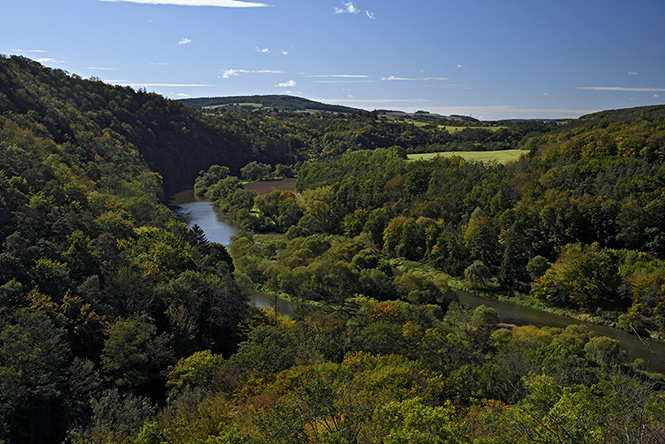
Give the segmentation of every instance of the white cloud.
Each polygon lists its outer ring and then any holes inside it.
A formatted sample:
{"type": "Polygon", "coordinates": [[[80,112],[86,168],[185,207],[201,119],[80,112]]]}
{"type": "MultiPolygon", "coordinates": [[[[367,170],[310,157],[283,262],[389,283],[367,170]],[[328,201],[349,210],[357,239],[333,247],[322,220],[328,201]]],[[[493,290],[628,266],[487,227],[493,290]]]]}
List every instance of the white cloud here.
{"type": "Polygon", "coordinates": [[[366,15],[371,19],[374,20],[375,18],[374,13],[367,10],[365,10],[366,15]]]}
{"type": "Polygon", "coordinates": [[[54,63],[58,64],[65,63],[64,61],[60,61],[54,58],[40,58],[36,59],[33,59],[37,62],[42,63],[54,63]]]}
{"type": "Polygon", "coordinates": [[[262,53],[270,53],[270,50],[267,48],[260,48],[256,47],[256,51],[262,53]]]}
{"type": "Polygon", "coordinates": [[[158,5],[198,6],[228,7],[235,8],[265,7],[270,5],[263,3],[248,2],[236,0],[99,0],[97,1],[112,2],[121,2],[134,3],[158,5]]]}
{"type": "Polygon", "coordinates": [[[461,69],[464,67],[460,64],[457,64],[457,69],[461,69]]]}
{"type": "Polygon", "coordinates": [[[345,3],[344,3],[343,7],[335,7],[334,9],[334,13],[336,14],[347,13],[354,14],[358,14],[360,11],[354,4],[353,2],[347,2],[345,3]]]}
{"type": "Polygon", "coordinates": [[[659,95],[658,94],[654,94],[654,98],[659,98],[659,95]]]}
{"type": "Polygon", "coordinates": [[[632,71],[627,73],[629,75],[638,75],[638,72],[632,71]]]}
{"type": "Polygon", "coordinates": [[[392,76],[382,77],[381,80],[386,81],[426,81],[433,80],[444,81],[449,80],[449,78],[435,77],[430,77],[412,78],[398,77],[390,75],[392,76]]]}
{"type": "Polygon", "coordinates": [[[170,83],[125,83],[120,86],[141,87],[209,87],[213,85],[205,84],[192,84],[170,83]]]}
{"type": "Polygon", "coordinates": [[[426,99],[387,99],[381,98],[369,99],[349,98],[344,99],[318,99],[321,101],[328,102],[351,103],[383,104],[388,103],[425,103],[430,101],[426,99]]]}
{"type": "Polygon", "coordinates": [[[288,55],[288,52],[284,50],[281,50],[281,53],[284,55],[288,55]]]}
{"type": "Polygon", "coordinates": [[[584,90],[601,91],[614,91],[635,92],[665,92],[665,88],[643,88],[621,87],[576,87],[576,89],[584,90]]]}
{"type": "Polygon", "coordinates": [[[277,87],[289,88],[294,87],[296,86],[296,82],[294,80],[291,80],[275,85],[277,87]]]}
{"type": "Polygon", "coordinates": [[[17,49],[13,49],[12,52],[27,53],[44,53],[49,52],[46,50],[29,50],[17,49]]]}
{"type": "Polygon", "coordinates": [[[324,75],[312,75],[309,77],[324,78],[328,77],[335,78],[367,78],[370,76],[366,75],[362,75],[344,74],[334,74],[326,75],[328,74],[324,75]]]}
{"type": "Polygon", "coordinates": [[[184,45],[189,44],[193,41],[190,39],[186,38],[182,38],[178,43],[180,45],[184,45]]]}
{"type": "Polygon", "coordinates": [[[247,73],[250,71],[239,69],[226,69],[222,74],[222,78],[227,79],[231,77],[239,76],[241,72],[242,73],[247,73]]]}
{"type": "Polygon", "coordinates": [[[264,74],[281,74],[283,71],[273,70],[256,70],[234,69],[227,69],[222,72],[221,78],[226,79],[239,76],[241,74],[255,73],[264,74]]]}
{"type": "Polygon", "coordinates": [[[176,93],[176,97],[189,97],[189,95],[187,94],[182,93],[178,93],[177,95],[176,93]]]}

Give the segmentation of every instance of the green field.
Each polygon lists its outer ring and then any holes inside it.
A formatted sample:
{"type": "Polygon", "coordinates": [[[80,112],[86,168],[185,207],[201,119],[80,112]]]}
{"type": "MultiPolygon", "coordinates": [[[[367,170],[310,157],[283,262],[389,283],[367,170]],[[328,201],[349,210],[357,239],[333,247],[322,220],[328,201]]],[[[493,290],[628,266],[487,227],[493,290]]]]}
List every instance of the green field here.
{"type": "Polygon", "coordinates": [[[453,133],[461,131],[467,128],[478,129],[482,129],[490,131],[496,131],[507,128],[506,126],[502,126],[498,125],[494,126],[465,125],[450,125],[438,124],[434,121],[417,121],[402,119],[397,119],[393,120],[388,120],[388,122],[395,123],[408,123],[418,127],[425,127],[433,125],[436,125],[437,128],[446,130],[450,133],[453,133]]]}
{"type": "Polygon", "coordinates": [[[408,155],[408,160],[427,160],[439,157],[461,157],[466,160],[471,161],[476,161],[488,163],[500,163],[504,164],[513,161],[517,160],[523,155],[528,152],[527,150],[513,149],[511,150],[489,151],[464,151],[444,152],[413,154],[408,155]]]}
{"type": "MultiPolygon", "coordinates": [[[[461,126],[441,125],[437,125],[437,129],[446,129],[449,133],[453,133],[461,131],[467,128],[482,129],[490,131],[498,131],[499,129],[506,128],[505,126],[461,126]]],[[[434,124],[431,122],[426,122],[416,121],[408,122],[410,121],[405,121],[419,127],[425,127],[434,124]]]]}

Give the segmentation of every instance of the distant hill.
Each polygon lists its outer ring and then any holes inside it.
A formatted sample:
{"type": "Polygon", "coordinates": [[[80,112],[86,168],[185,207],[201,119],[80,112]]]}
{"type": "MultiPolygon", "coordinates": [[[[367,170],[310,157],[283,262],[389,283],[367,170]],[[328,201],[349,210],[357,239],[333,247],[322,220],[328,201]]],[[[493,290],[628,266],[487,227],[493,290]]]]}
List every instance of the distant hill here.
{"type": "Polygon", "coordinates": [[[254,95],[252,96],[238,96],[222,97],[181,99],[179,102],[190,107],[209,109],[224,108],[240,108],[252,111],[264,109],[277,109],[285,111],[318,112],[325,112],[349,114],[354,113],[359,111],[359,109],[343,106],[326,104],[303,98],[285,95],[254,95]]]}
{"type": "Polygon", "coordinates": [[[402,111],[381,109],[376,111],[383,117],[390,119],[410,119],[424,121],[428,120],[437,121],[465,122],[468,123],[479,123],[480,120],[469,116],[453,115],[447,116],[439,114],[427,112],[428,111],[417,111],[414,113],[407,113],[402,111]]]}

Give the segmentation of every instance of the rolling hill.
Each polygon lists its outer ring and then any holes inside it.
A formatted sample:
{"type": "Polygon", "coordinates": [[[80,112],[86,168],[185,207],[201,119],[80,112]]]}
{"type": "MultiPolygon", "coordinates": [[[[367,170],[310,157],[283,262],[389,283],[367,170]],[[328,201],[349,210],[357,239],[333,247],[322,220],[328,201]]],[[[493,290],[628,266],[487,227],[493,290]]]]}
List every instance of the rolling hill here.
{"type": "Polygon", "coordinates": [[[359,111],[358,109],[344,106],[326,104],[303,98],[285,95],[255,95],[251,96],[240,96],[180,99],[180,103],[190,107],[209,109],[226,108],[240,108],[252,111],[263,109],[276,109],[288,111],[313,112],[324,112],[348,114],[354,113],[359,111]]]}

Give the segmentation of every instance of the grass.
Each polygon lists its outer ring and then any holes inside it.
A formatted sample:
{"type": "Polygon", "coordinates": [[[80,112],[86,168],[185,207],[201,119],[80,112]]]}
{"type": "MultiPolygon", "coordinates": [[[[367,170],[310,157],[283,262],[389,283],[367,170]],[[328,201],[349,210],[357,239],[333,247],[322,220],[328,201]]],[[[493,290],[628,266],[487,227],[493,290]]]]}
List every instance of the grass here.
{"type": "Polygon", "coordinates": [[[436,122],[424,121],[402,120],[395,119],[397,120],[388,120],[388,122],[397,123],[409,123],[415,126],[420,127],[425,127],[433,125],[436,125],[437,129],[447,130],[450,133],[455,133],[463,130],[467,128],[478,129],[482,129],[490,131],[496,131],[507,128],[506,126],[481,126],[475,125],[473,126],[436,124],[436,122]]]}
{"type": "Polygon", "coordinates": [[[468,161],[473,161],[487,163],[498,163],[503,164],[518,160],[523,155],[528,152],[527,150],[513,149],[511,150],[487,151],[465,151],[443,152],[429,153],[411,154],[407,155],[409,160],[428,160],[439,157],[444,157],[448,158],[453,157],[460,157],[468,161]]]}

